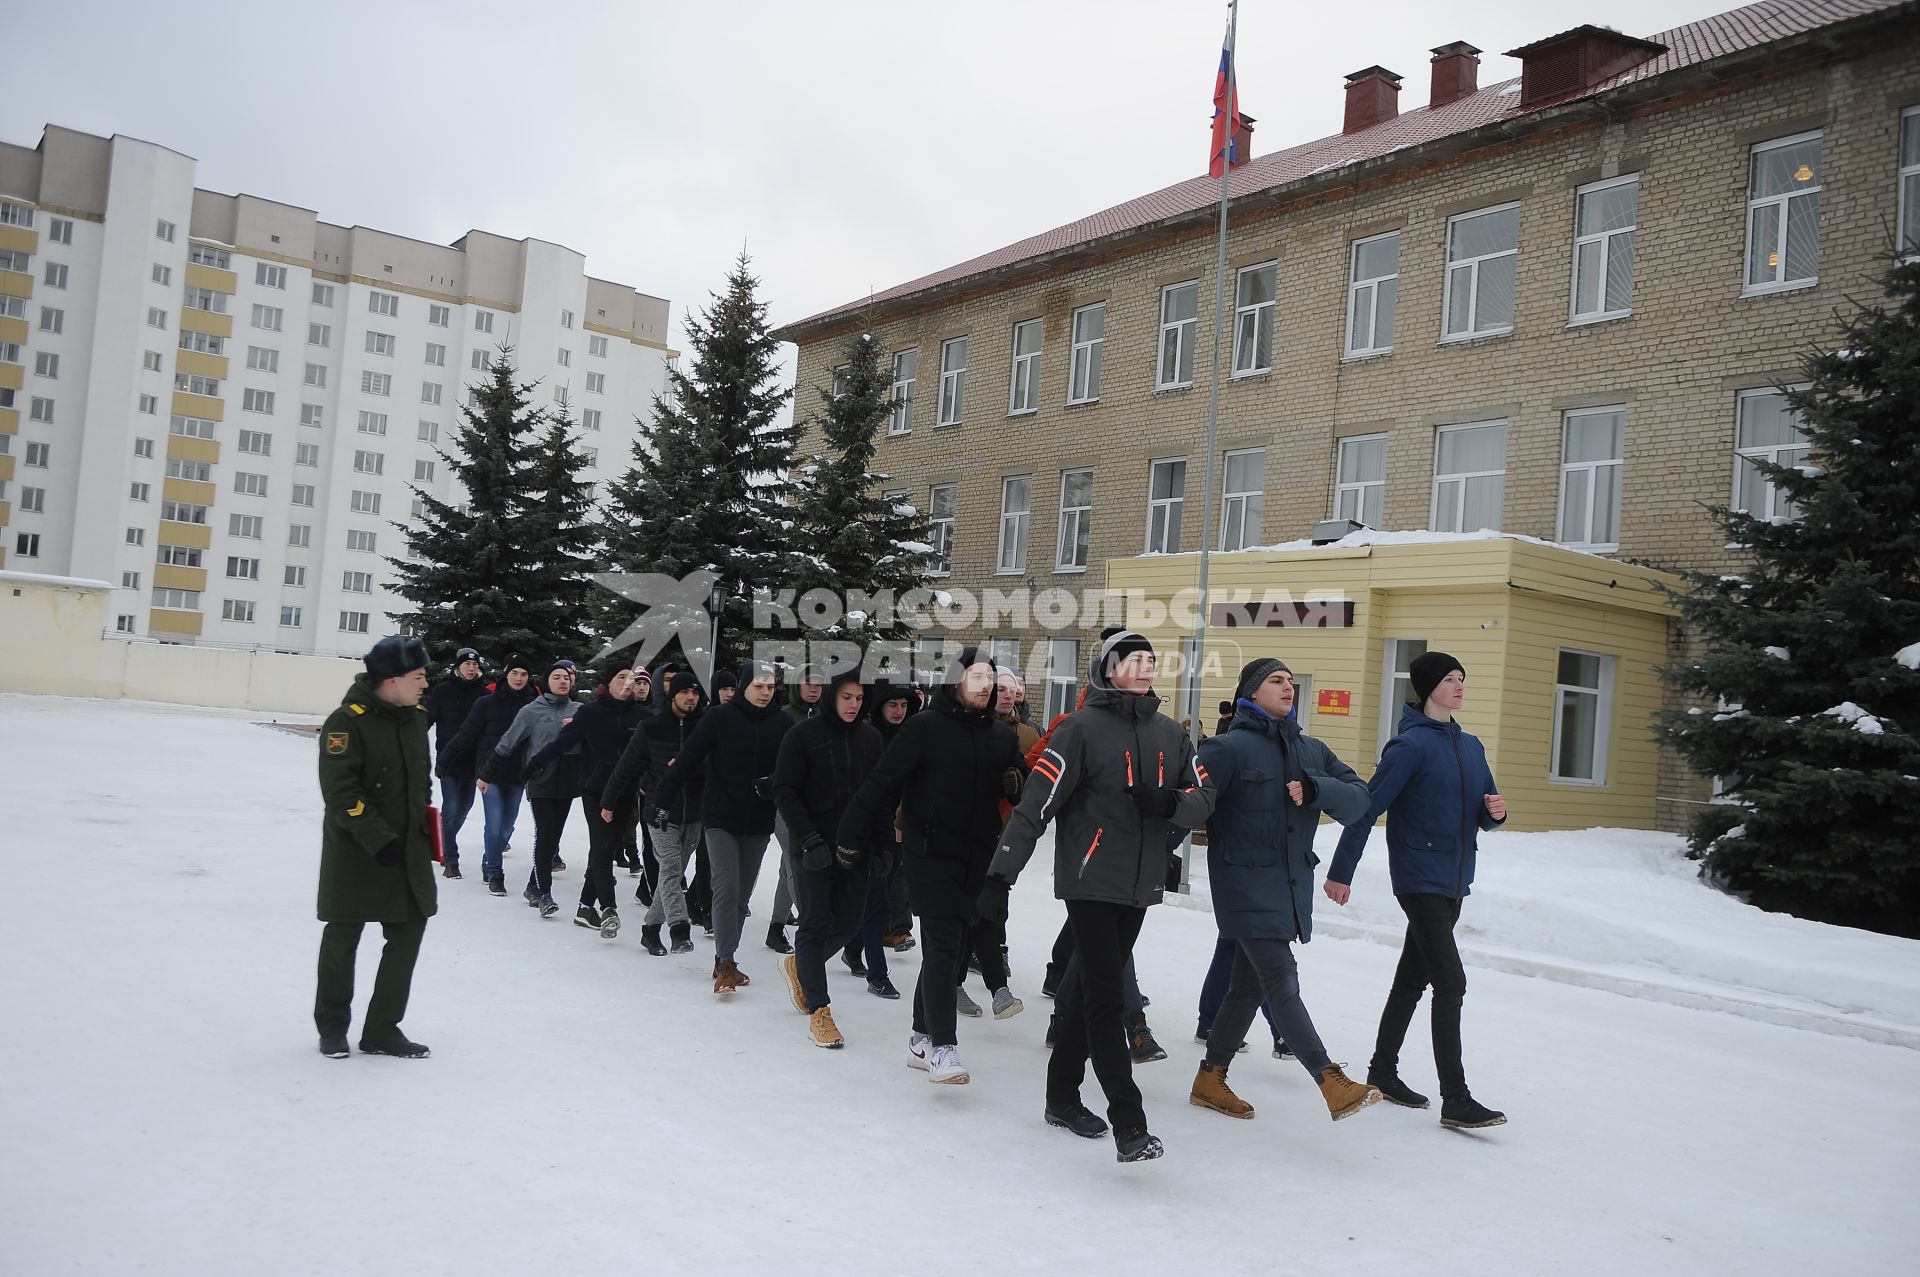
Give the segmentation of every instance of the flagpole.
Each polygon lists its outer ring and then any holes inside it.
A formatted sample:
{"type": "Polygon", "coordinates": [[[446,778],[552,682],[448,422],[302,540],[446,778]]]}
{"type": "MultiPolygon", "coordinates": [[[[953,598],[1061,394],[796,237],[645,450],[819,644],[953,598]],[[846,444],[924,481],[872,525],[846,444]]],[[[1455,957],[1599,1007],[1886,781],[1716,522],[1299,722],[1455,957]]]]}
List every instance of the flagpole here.
{"type": "MultiPolygon", "coordinates": [[[[1193,646],[1196,668],[1192,676],[1193,702],[1189,707],[1189,742],[1197,755],[1204,707],[1201,697],[1208,620],[1213,500],[1216,473],[1218,421],[1221,392],[1221,340],[1226,321],[1226,288],[1229,185],[1236,145],[1232,116],[1237,113],[1237,69],[1234,55],[1237,36],[1237,0],[1229,0],[1229,23],[1226,40],[1227,109],[1228,113],[1226,147],[1221,166],[1216,273],[1216,311],[1212,342],[1205,473],[1203,493],[1201,543],[1198,584],[1199,604],[1193,646]]],[[[1190,895],[1193,849],[1190,835],[1182,859],[1180,891],[1190,895]]]]}

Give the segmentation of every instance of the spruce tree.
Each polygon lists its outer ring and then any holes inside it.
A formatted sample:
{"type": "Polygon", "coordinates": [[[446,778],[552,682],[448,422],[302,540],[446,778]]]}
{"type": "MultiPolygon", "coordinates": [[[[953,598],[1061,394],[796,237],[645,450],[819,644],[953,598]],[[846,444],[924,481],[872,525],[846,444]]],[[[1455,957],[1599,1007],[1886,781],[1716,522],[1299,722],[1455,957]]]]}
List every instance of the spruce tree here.
{"type": "Polygon", "coordinates": [[[533,384],[517,382],[509,348],[503,347],[489,365],[487,379],[477,384],[448,449],[437,450],[467,496],[463,507],[444,502],[415,485],[412,490],[425,512],[411,525],[394,524],[406,538],[413,556],[388,559],[398,578],[394,590],[414,606],[395,619],[427,643],[437,658],[448,657],[460,645],[472,645],[491,663],[519,654],[533,660],[548,640],[533,624],[526,607],[525,557],[522,548],[531,482],[533,436],[542,416],[531,404],[533,384]]]}
{"type": "Polygon", "coordinates": [[[543,641],[541,656],[589,658],[590,595],[597,592],[589,579],[598,535],[589,483],[582,477],[587,459],[577,445],[564,405],[546,411],[546,428],[532,447],[528,475],[527,505],[518,546],[523,579],[518,582],[526,623],[543,641]]]}
{"type": "Polygon", "coordinates": [[[1805,388],[1785,392],[1805,432],[1810,454],[1803,468],[1754,462],[1791,506],[1791,517],[1769,519],[1719,506],[1710,513],[1750,561],[1737,577],[1694,571],[1679,602],[1683,626],[1701,655],[1666,672],[1669,682],[1702,706],[1664,716],[1664,736],[1699,773],[1721,778],[1728,802],[1704,808],[1692,824],[1690,845],[1707,875],[1766,909],[1906,935],[1920,934],[1920,424],[1920,264],[1905,261],[1888,270],[1883,299],[1842,320],[1835,347],[1804,359],[1805,388]]]}
{"type": "MultiPolygon", "coordinates": [[[[601,534],[603,569],[616,573],[661,573],[678,579],[703,568],[717,573],[721,584],[721,662],[742,658],[761,635],[752,628],[752,590],[790,588],[800,561],[787,504],[790,488],[786,475],[794,431],[776,420],[792,391],[780,388],[778,346],[744,252],[710,306],[687,320],[690,367],[669,369],[668,393],[654,400],[651,422],[635,438],[630,469],[611,486],[601,534]]],[[[638,614],[639,606],[609,594],[600,606],[600,636],[609,642],[638,614]]]]}

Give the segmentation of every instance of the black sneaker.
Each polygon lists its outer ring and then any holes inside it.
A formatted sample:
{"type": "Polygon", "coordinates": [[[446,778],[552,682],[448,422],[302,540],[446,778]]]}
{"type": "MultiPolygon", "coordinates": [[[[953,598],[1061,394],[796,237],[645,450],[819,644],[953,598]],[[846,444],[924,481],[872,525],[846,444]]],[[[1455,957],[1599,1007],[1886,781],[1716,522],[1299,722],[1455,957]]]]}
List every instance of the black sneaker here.
{"type": "Polygon", "coordinates": [[[1204,1044],[1209,1041],[1210,1033],[1210,1028],[1203,1024],[1198,1024],[1195,1031],[1194,1040],[1197,1043],[1204,1044]]]}
{"type": "Polygon", "coordinates": [[[600,933],[603,938],[610,939],[616,938],[621,928],[621,921],[618,912],[610,907],[604,911],[601,918],[600,933]]]}
{"type": "Polygon", "coordinates": [[[522,895],[525,902],[529,907],[539,907],[541,895],[534,886],[530,884],[523,889],[522,895]]]}
{"type": "Polygon", "coordinates": [[[1442,1106],[1441,1125],[1453,1129],[1482,1129],[1504,1124],[1507,1120],[1505,1113],[1485,1107],[1469,1095],[1456,1100],[1444,1100],[1442,1106]]]}
{"type": "Polygon", "coordinates": [[[869,978],[867,986],[869,992],[875,996],[888,1000],[897,1000],[901,998],[901,994],[888,977],[883,976],[878,978],[869,978]]]}
{"type": "Polygon", "coordinates": [[[661,941],[660,927],[656,925],[647,925],[643,924],[641,934],[641,943],[644,950],[652,956],[664,956],[668,953],[661,941]]]}
{"type": "Polygon", "coordinates": [[[491,894],[504,897],[508,894],[504,881],[504,875],[494,875],[486,879],[488,889],[491,894]]]}
{"type": "Polygon", "coordinates": [[[1295,1059],[1295,1054],[1283,1039],[1275,1037],[1273,1044],[1272,1057],[1279,1060],[1295,1059]]]}
{"type": "Polygon", "coordinates": [[[346,1034],[326,1034],[319,1038],[319,1050],[322,1055],[330,1059],[347,1058],[350,1054],[346,1034]]]}
{"type": "Polygon", "coordinates": [[[576,926],[595,930],[599,930],[602,924],[601,916],[592,905],[582,904],[577,909],[574,921],[576,926]]]}
{"type": "Polygon", "coordinates": [[[669,929],[670,951],[675,954],[693,953],[694,947],[690,938],[690,925],[686,923],[676,923],[671,925],[669,929]]]}
{"type": "Polygon", "coordinates": [[[552,867],[553,872],[560,872],[566,870],[567,866],[564,860],[556,853],[553,858],[552,867]]]}
{"type": "Polygon", "coordinates": [[[1164,1154],[1163,1144],[1143,1127],[1133,1127],[1116,1132],[1116,1161],[1123,1163],[1136,1162],[1157,1159],[1164,1154]]]}
{"type": "Polygon", "coordinates": [[[391,1035],[377,1040],[362,1039],[358,1045],[360,1053],[370,1055],[384,1055],[407,1059],[424,1059],[430,1057],[430,1051],[425,1045],[410,1041],[402,1034],[396,1032],[391,1035]]]}
{"type": "Polygon", "coordinates": [[[1396,1073],[1384,1073],[1370,1069],[1367,1075],[1366,1082],[1380,1091],[1383,1098],[1396,1105],[1417,1109],[1424,1109],[1430,1106],[1429,1097],[1415,1091],[1404,1083],[1396,1073]]]}
{"type": "Polygon", "coordinates": [[[854,950],[849,950],[842,953],[842,959],[852,975],[865,979],[868,975],[868,971],[859,953],[854,950]]]}
{"type": "Polygon", "coordinates": [[[463,876],[456,862],[448,861],[443,865],[443,878],[450,879],[459,879],[463,876]]]}
{"type": "Polygon", "coordinates": [[[1097,1139],[1108,1133],[1108,1124],[1084,1105],[1076,1101],[1070,1105],[1056,1106],[1050,1103],[1045,1106],[1043,1117],[1048,1125],[1065,1129],[1077,1136],[1089,1139],[1097,1139]]]}
{"type": "Polygon", "coordinates": [[[539,911],[539,916],[543,919],[548,918],[559,912],[560,906],[548,895],[543,895],[534,902],[539,911]]]}
{"type": "Polygon", "coordinates": [[[1131,1059],[1136,1065],[1167,1059],[1167,1054],[1154,1037],[1143,1014],[1137,1013],[1128,1019],[1126,1029],[1131,1059]]]}
{"type": "Polygon", "coordinates": [[[792,945],[787,941],[782,928],[776,926],[769,929],[765,940],[766,947],[777,953],[783,954],[789,954],[793,952],[792,945]]]}

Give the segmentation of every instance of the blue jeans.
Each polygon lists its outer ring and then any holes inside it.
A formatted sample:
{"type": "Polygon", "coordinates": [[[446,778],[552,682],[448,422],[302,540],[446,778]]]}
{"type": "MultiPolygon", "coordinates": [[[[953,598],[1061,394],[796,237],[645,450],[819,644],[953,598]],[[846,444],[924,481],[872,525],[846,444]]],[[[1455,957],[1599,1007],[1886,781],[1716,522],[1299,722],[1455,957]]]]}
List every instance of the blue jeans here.
{"type": "MultiPolygon", "coordinates": [[[[1198,1030],[1209,1032],[1228,993],[1235,966],[1238,942],[1222,938],[1217,940],[1215,952],[1203,983],[1198,1006],[1198,1030]]],[[[1283,1035],[1275,1023],[1270,1003],[1263,1000],[1258,1007],[1266,1019],[1276,1043],[1283,1039],[1283,1035]]]]}
{"type": "Polygon", "coordinates": [[[457,836],[472,808],[477,792],[476,783],[471,777],[463,778],[442,778],[440,782],[441,799],[440,815],[444,862],[449,865],[458,865],[457,836]]]}
{"type": "Polygon", "coordinates": [[[483,875],[488,878],[503,876],[503,854],[511,838],[520,807],[525,786],[495,783],[490,785],[482,798],[485,817],[483,875]]]}

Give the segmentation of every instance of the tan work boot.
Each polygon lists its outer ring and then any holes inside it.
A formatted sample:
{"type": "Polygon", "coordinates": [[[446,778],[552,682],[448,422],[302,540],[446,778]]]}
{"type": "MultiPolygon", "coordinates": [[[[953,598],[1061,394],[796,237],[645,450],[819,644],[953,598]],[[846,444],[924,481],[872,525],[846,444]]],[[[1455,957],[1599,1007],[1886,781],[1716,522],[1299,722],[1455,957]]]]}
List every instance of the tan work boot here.
{"type": "Polygon", "coordinates": [[[837,1049],[844,1045],[844,1040],[833,1020],[829,1007],[824,1006],[810,1013],[809,1033],[814,1045],[824,1048],[837,1049]]]}
{"type": "Polygon", "coordinates": [[[779,966],[788,983],[791,999],[797,1010],[804,1014],[810,1014],[807,999],[797,971],[797,957],[793,954],[786,954],[779,959],[779,966]]]}
{"type": "Polygon", "coordinates": [[[1356,1083],[1346,1076],[1338,1064],[1331,1064],[1320,1073],[1319,1086],[1329,1108],[1332,1120],[1339,1121],[1381,1100],[1381,1091],[1373,1086],[1356,1083]]]}
{"type": "Polygon", "coordinates": [[[713,979],[714,983],[713,988],[716,995],[730,995],[745,983],[745,979],[734,962],[726,960],[716,960],[713,979]]]}
{"type": "Polygon", "coordinates": [[[1240,1119],[1252,1119],[1255,1114],[1254,1107],[1237,1096],[1227,1085],[1227,1067],[1216,1068],[1203,1061],[1192,1084],[1190,1099],[1192,1105],[1208,1108],[1227,1116],[1240,1119]]]}

